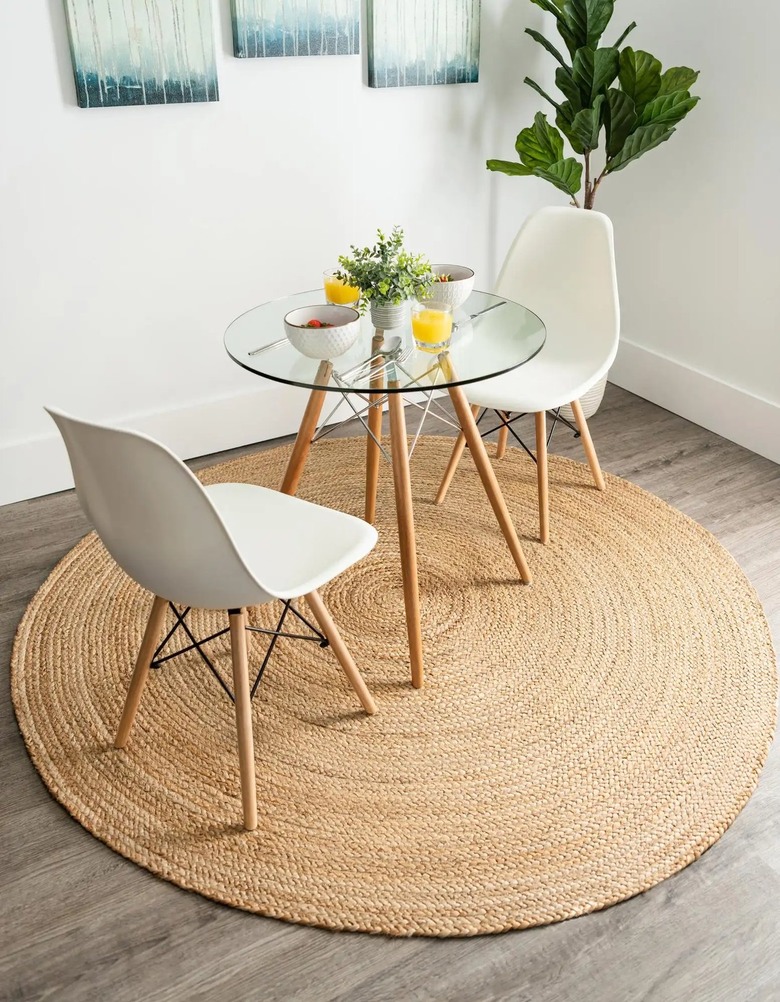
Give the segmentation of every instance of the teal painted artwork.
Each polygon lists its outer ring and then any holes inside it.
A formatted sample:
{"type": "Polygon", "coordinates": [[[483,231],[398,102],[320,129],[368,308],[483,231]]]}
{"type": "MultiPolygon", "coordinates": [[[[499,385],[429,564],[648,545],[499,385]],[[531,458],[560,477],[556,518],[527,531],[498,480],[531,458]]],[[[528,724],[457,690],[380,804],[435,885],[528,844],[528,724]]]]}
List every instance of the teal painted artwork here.
{"type": "Polygon", "coordinates": [[[367,0],[368,30],[368,85],[375,88],[465,83],[477,83],[479,72],[480,24],[480,0],[441,0],[426,2],[419,0],[367,0]]]}
{"type": "Polygon", "coordinates": [[[218,101],[218,90],[210,0],[64,0],[67,18],[78,103],[83,108],[218,101]]]}
{"type": "Polygon", "coordinates": [[[357,54],[360,50],[360,0],[231,0],[234,47],[235,56],[243,58],[290,56],[341,55],[357,54]]]}

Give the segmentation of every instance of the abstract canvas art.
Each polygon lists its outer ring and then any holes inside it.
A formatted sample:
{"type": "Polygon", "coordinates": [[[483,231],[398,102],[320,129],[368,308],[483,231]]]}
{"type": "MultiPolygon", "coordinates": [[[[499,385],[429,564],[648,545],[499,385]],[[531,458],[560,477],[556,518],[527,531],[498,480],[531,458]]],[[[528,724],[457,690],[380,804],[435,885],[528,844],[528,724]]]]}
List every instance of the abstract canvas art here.
{"type": "Polygon", "coordinates": [[[417,0],[367,0],[368,26],[368,78],[370,87],[390,87],[478,82],[480,23],[480,0],[439,0],[432,2],[417,0]]]}
{"type": "Polygon", "coordinates": [[[83,108],[218,101],[218,91],[210,0],[65,0],[78,103],[83,108]]]}
{"type": "Polygon", "coordinates": [[[360,0],[232,0],[232,18],[235,56],[244,58],[284,56],[337,55],[357,54],[360,50],[360,0]]]}

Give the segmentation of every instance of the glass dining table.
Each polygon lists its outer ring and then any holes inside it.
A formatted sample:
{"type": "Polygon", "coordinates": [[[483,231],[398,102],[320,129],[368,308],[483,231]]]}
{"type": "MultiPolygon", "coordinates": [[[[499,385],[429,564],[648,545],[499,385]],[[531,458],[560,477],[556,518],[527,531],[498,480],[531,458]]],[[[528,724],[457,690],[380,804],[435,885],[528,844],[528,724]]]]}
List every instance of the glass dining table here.
{"type": "Polygon", "coordinates": [[[470,450],[488,499],[524,584],[531,583],[531,574],[474,417],[479,409],[470,407],[463,387],[513,370],[533,358],[544,346],[546,332],[542,320],[521,304],[476,290],[455,313],[452,340],[447,349],[434,354],[415,347],[410,324],[387,331],[375,329],[367,316],[363,318],[360,334],[348,351],[334,359],[315,360],[300,354],[284,336],[283,317],[293,309],[322,303],[322,291],[314,290],[262,304],[237,317],[226,330],[224,341],[228,355],[238,365],[266,379],[311,391],[280,490],[295,495],[312,444],[330,423],[335,407],[322,419],[325,402],[330,396],[338,407],[345,401],[350,409],[349,420],[359,419],[366,432],[365,520],[375,520],[379,466],[383,453],[392,465],[412,685],[419,689],[424,683],[424,667],[414,519],[409,459],[426,416],[454,424],[458,431],[457,448],[449,464],[453,471],[466,445],[470,450]],[[424,413],[410,450],[404,403],[414,403],[424,413]],[[389,410],[390,452],[381,438],[384,406],[389,410]],[[448,393],[456,419],[441,406],[442,394],[448,393]]]}

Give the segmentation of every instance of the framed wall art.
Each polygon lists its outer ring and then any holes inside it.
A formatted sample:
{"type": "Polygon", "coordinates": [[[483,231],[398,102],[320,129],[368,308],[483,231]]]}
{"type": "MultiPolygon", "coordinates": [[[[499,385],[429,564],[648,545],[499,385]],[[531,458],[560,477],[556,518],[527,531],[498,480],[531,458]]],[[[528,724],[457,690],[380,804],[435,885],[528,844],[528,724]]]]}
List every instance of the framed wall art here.
{"type": "Polygon", "coordinates": [[[218,101],[218,90],[210,0],[65,0],[65,5],[78,103],[82,108],[218,101]]]}
{"type": "Polygon", "coordinates": [[[367,0],[368,28],[368,80],[371,87],[393,87],[477,82],[479,70],[480,24],[480,0],[441,0],[425,3],[418,0],[367,0]]]}

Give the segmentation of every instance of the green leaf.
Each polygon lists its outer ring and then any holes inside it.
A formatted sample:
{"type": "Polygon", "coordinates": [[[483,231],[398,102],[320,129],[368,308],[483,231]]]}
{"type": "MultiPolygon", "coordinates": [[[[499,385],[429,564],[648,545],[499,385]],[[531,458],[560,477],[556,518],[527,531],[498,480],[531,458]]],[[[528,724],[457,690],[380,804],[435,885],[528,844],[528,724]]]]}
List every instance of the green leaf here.
{"type": "Polygon", "coordinates": [[[512,176],[526,176],[533,175],[534,171],[530,168],[521,163],[502,160],[491,159],[486,161],[486,165],[489,170],[503,173],[512,176]]]}
{"type": "Polygon", "coordinates": [[[556,119],[556,125],[569,142],[575,152],[579,154],[584,154],[584,149],[583,144],[573,129],[573,124],[576,113],[581,109],[575,107],[571,102],[567,101],[560,106],[556,119]]]}
{"type": "Polygon", "coordinates": [[[556,69],[555,78],[556,85],[571,104],[575,111],[579,111],[583,105],[583,101],[580,89],[573,76],[573,71],[567,67],[563,66],[556,69]]]}
{"type": "Polygon", "coordinates": [[[567,158],[553,163],[547,168],[535,168],[534,174],[550,183],[573,198],[581,188],[583,165],[573,158],[567,158]]]}
{"type": "Polygon", "coordinates": [[[592,105],[597,95],[610,86],[617,76],[620,68],[620,58],[618,50],[614,48],[595,49],[584,47],[576,52],[572,69],[572,77],[579,90],[581,98],[581,107],[587,108],[592,105]]]}
{"type": "Polygon", "coordinates": [[[624,168],[629,164],[667,140],[674,134],[675,129],[668,129],[662,125],[647,125],[638,127],[627,139],[623,147],[615,157],[609,161],[606,168],[607,172],[611,173],[624,168]]]}
{"type": "Polygon", "coordinates": [[[563,57],[553,44],[539,32],[530,28],[526,28],[525,32],[550,53],[562,66],[566,66],[563,57]]]}
{"type": "Polygon", "coordinates": [[[604,95],[598,95],[593,104],[592,108],[582,109],[574,117],[571,130],[580,142],[584,153],[598,148],[599,142],[599,135],[602,124],[602,115],[605,99],[604,95]]]}
{"type": "Polygon", "coordinates": [[[549,95],[534,81],[530,78],[526,77],[524,80],[525,84],[530,87],[557,109],[559,106],[557,102],[549,95]]]}
{"type": "Polygon", "coordinates": [[[656,124],[670,127],[679,123],[698,102],[700,97],[691,97],[688,91],[680,91],[656,97],[644,107],[640,120],[640,125],[656,124]]]}
{"type": "Polygon", "coordinates": [[[585,45],[595,49],[613,14],[614,8],[614,0],[567,0],[563,8],[563,14],[568,28],[579,49],[585,45]]]}
{"type": "Polygon", "coordinates": [[[552,14],[558,19],[562,19],[562,12],[560,4],[551,0],[531,0],[531,2],[545,11],[552,14]]]}
{"type": "Polygon", "coordinates": [[[607,92],[607,105],[605,117],[606,133],[606,149],[608,158],[613,157],[622,149],[629,135],[639,123],[634,102],[626,93],[616,88],[609,88],[607,92]]]}
{"type": "Polygon", "coordinates": [[[620,53],[620,64],[619,79],[622,90],[634,101],[637,111],[641,113],[643,106],[658,95],[661,84],[661,63],[649,53],[628,47],[620,53]]]}
{"type": "Polygon", "coordinates": [[[516,150],[523,164],[533,169],[538,167],[546,169],[551,165],[561,160],[563,153],[563,138],[558,130],[549,123],[545,115],[539,111],[535,117],[533,126],[521,131],[516,140],[516,150]]]}
{"type": "Polygon", "coordinates": [[[617,41],[613,44],[615,48],[619,48],[625,40],[628,35],[637,27],[637,22],[632,22],[624,31],[619,37],[617,41]]]}
{"type": "Polygon", "coordinates": [[[698,78],[699,72],[686,67],[671,67],[665,71],[661,77],[661,85],[658,94],[659,96],[685,90],[689,91],[698,78]]]}

